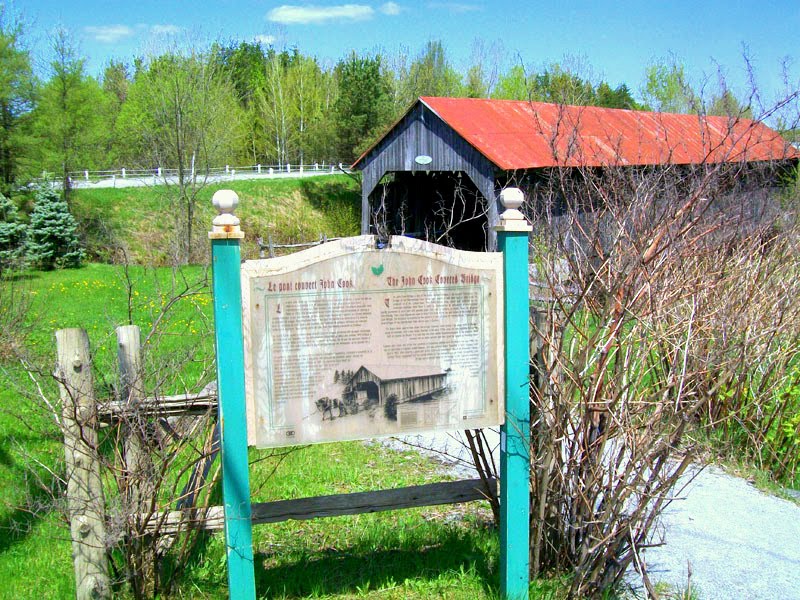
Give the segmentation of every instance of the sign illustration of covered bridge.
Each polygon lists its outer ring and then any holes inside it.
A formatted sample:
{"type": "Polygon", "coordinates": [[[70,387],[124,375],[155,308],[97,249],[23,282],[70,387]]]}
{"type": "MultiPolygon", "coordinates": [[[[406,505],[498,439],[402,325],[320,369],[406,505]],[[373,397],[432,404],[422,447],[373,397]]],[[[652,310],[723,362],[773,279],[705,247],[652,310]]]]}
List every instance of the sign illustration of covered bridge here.
{"type": "Polygon", "coordinates": [[[382,409],[389,421],[397,421],[397,406],[414,402],[425,402],[439,398],[447,392],[449,387],[447,379],[451,369],[442,370],[436,367],[382,366],[362,366],[344,381],[341,403],[325,397],[326,402],[318,409],[329,413],[330,418],[334,418],[334,409],[338,409],[339,417],[372,409],[382,409]]]}

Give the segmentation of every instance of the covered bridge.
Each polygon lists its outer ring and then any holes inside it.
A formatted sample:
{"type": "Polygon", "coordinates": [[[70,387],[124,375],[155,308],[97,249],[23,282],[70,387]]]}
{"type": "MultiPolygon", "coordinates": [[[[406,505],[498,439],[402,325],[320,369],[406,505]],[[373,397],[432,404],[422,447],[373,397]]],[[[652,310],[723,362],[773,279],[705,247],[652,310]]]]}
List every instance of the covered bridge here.
{"type": "Polygon", "coordinates": [[[595,168],[722,163],[777,163],[782,168],[794,167],[800,154],[777,133],[762,123],[745,119],[660,113],[518,101],[459,98],[420,97],[396,124],[352,165],[362,171],[362,233],[400,233],[435,238],[436,230],[458,223],[449,233],[456,247],[477,250],[494,247],[494,235],[490,226],[497,222],[499,190],[510,184],[523,185],[538,171],[557,168],[595,168]]]}
{"type": "Polygon", "coordinates": [[[384,405],[388,398],[393,397],[396,404],[426,399],[446,390],[448,372],[433,368],[412,367],[361,366],[355,373],[350,381],[344,396],[345,403],[354,400],[360,405],[371,402],[380,406],[384,405]]]}

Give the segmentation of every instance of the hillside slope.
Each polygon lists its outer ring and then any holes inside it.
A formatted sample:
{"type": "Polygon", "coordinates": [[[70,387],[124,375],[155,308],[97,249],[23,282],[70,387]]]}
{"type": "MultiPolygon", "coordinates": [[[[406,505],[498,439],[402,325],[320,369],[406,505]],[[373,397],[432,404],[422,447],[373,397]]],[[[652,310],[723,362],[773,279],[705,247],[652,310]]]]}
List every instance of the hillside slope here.
{"type": "MultiPolygon", "coordinates": [[[[214,213],[211,203],[212,194],[220,188],[234,189],[241,199],[237,212],[246,235],[242,254],[247,258],[258,256],[256,238],[262,237],[266,242],[271,235],[274,243],[292,243],[319,239],[320,233],[329,237],[359,234],[360,212],[360,193],[356,180],[344,174],[317,178],[227,182],[207,186],[198,195],[192,235],[193,247],[192,262],[206,263],[208,248],[206,233],[210,228],[214,213]]],[[[73,213],[80,223],[82,237],[91,261],[117,262],[126,261],[157,266],[172,264],[176,246],[175,230],[185,222],[185,210],[177,200],[177,188],[169,185],[138,188],[75,190],[71,201],[73,213]]]]}

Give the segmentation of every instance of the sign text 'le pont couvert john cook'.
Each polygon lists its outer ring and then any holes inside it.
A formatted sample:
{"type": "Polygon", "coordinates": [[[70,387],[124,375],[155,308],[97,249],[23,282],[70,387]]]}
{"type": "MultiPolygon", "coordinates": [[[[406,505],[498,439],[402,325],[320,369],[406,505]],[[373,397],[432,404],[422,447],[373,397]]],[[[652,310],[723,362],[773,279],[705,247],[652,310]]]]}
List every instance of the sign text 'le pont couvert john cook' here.
{"type": "MultiPolygon", "coordinates": [[[[386,283],[390,288],[432,285],[453,285],[457,284],[474,285],[480,284],[480,276],[473,274],[463,274],[457,275],[444,275],[438,274],[434,275],[420,274],[416,276],[401,275],[399,278],[395,276],[386,276],[386,283]]],[[[280,292],[345,289],[351,289],[355,287],[353,279],[339,279],[335,280],[329,279],[290,281],[267,281],[267,293],[280,292]]]]}
{"type": "Polygon", "coordinates": [[[503,413],[502,367],[499,356],[502,340],[502,254],[459,251],[408,238],[393,237],[388,248],[376,249],[372,235],[336,241],[285,257],[247,262],[242,266],[248,430],[249,444],[265,447],[362,438],[426,430],[473,428],[501,424],[503,413]]]}

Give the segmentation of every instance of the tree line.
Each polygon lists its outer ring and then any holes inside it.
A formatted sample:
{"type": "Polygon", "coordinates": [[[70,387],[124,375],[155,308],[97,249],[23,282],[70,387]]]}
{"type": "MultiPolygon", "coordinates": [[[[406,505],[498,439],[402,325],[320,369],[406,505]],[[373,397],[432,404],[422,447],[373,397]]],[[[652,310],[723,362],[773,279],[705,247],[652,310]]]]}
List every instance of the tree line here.
{"type": "Polygon", "coordinates": [[[593,74],[586,61],[567,58],[561,62],[531,67],[518,59],[509,61],[500,45],[475,40],[467,69],[457,69],[441,40],[428,41],[415,53],[404,47],[393,54],[382,50],[350,53],[329,65],[295,47],[280,49],[256,42],[238,41],[200,45],[174,43],[157,52],[127,61],[111,60],[98,78],[87,73],[87,64],[69,33],[61,29],[51,36],[45,77],[35,76],[22,22],[0,12],[0,177],[5,187],[49,173],[69,187],[68,173],[79,169],[146,168],[164,167],[178,169],[180,178],[220,164],[307,164],[311,162],[349,162],[356,158],[421,95],[452,96],[540,101],[641,110],[747,115],[749,108],[724,87],[706,104],[688,82],[681,62],[671,58],[648,66],[638,92],[623,83],[616,86],[593,74]]]}

